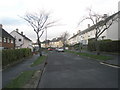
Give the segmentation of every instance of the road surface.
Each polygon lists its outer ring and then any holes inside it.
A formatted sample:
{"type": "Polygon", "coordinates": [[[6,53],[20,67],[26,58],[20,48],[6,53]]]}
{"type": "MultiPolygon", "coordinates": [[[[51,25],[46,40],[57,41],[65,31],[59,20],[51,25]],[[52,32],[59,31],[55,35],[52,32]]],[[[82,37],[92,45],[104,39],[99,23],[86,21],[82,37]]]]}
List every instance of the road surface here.
{"type": "Polygon", "coordinates": [[[64,52],[57,52],[53,51],[48,54],[48,58],[47,60],[48,64],[47,64],[43,74],[40,82],[38,88],[118,88],[118,70],[119,69],[115,68],[100,64],[99,61],[94,60],[86,58],[83,58],[79,56],[64,52]]]}

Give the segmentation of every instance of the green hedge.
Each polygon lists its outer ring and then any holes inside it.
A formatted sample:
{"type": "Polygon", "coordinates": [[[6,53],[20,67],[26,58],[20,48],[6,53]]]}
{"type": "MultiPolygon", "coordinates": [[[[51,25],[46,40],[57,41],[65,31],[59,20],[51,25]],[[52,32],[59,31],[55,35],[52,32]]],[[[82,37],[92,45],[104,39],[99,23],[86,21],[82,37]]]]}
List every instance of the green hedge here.
{"type": "MultiPolygon", "coordinates": [[[[100,51],[111,52],[120,52],[120,48],[118,46],[120,45],[120,41],[116,41],[106,40],[100,40],[99,42],[98,40],[99,46],[100,51]]],[[[88,42],[88,50],[93,51],[95,51],[96,50],[95,45],[95,41],[91,40],[88,42]]]]}
{"type": "Polygon", "coordinates": [[[9,65],[7,64],[11,64],[22,59],[23,58],[27,57],[31,55],[32,55],[31,50],[32,49],[27,48],[23,48],[21,49],[13,49],[3,50],[2,53],[2,65],[3,67],[9,65]]]}

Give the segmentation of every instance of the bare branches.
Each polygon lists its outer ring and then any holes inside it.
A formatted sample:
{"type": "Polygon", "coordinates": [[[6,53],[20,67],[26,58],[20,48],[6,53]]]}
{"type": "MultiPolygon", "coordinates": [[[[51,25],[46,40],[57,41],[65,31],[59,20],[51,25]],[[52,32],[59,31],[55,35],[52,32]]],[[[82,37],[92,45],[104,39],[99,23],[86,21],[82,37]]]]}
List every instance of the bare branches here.
{"type": "Polygon", "coordinates": [[[118,17],[119,19],[118,15],[116,18],[116,14],[119,14],[120,12],[118,12],[110,16],[107,16],[107,14],[103,15],[98,14],[94,12],[90,9],[88,9],[89,13],[88,11],[88,16],[87,16],[80,21],[79,24],[86,20],[91,20],[93,24],[95,32],[97,32],[95,34],[96,38],[95,36],[96,39],[99,38],[100,35],[113,24],[113,22],[117,20],[118,17]]]}
{"type": "Polygon", "coordinates": [[[98,14],[94,12],[89,8],[88,9],[88,16],[84,17],[78,24],[79,26],[83,21],[87,20],[91,20],[93,25],[94,25],[100,21],[101,19],[102,21],[102,15],[98,14]]]}
{"type": "MultiPolygon", "coordinates": [[[[106,15],[108,14],[101,15],[94,12],[90,9],[89,8],[88,16],[82,19],[79,23],[79,24],[86,20],[91,20],[93,24],[92,28],[93,26],[92,30],[95,30],[95,36],[96,46],[96,50],[100,51],[99,50],[97,40],[104,31],[110,28],[110,27],[113,23],[114,21],[119,20],[120,16],[119,18],[120,11],[119,11],[116,13],[110,16],[106,15]]],[[[91,27],[90,30],[91,32],[91,27]]]]}
{"type": "Polygon", "coordinates": [[[63,45],[64,50],[67,43],[67,40],[69,36],[69,33],[67,31],[65,32],[61,35],[61,40],[63,44],[63,45]]]}
{"type": "Polygon", "coordinates": [[[40,34],[39,37],[41,37],[44,32],[45,29],[54,26],[54,23],[57,23],[55,21],[51,21],[49,20],[49,16],[51,14],[47,13],[45,11],[41,11],[40,13],[28,13],[24,17],[22,17],[25,21],[27,21],[31,26],[37,34],[40,34]],[[41,34],[40,34],[41,33],[41,34]]]}
{"type": "Polygon", "coordinates": [[[45,11],[41,11],[38,13],[28,13],[23,17],[21,18],[23,19],[29,23],[37,35],[37,40],[39,47],[40,57],[42,55],[41,50],[41,44],[40,39],[47,27],[48,28],[54,26],[55,21],[51,21],[50,18],[50,13],[46,13],[45,11]]]}

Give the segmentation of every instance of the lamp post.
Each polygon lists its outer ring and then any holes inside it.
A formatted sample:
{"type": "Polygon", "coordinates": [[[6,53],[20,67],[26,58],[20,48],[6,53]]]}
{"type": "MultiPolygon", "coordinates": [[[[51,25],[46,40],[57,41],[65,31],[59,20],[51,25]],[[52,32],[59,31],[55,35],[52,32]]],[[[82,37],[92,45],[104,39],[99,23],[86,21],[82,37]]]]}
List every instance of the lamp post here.
{"type": "Polygon", "coordinates": [[[45,42],[45,48],[47,48],[47,28],[45,28],[46,30],[45,42]]]}
{"type": "Polygon", "coordinates": [[[80,41],[79,42],[79,50],[81,53],[82,49],[82,39],[81,32],[79,32],[80,41]]]}

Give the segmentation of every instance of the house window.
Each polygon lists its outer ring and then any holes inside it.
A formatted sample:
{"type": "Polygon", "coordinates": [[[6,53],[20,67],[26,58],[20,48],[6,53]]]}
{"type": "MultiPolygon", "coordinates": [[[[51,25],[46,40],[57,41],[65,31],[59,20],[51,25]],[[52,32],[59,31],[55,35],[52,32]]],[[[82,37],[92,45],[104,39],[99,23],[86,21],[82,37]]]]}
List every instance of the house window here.
{"type": "Polygon", "coordinates": [[[11,38],[11,43],[13,43],[13,40],[11,38]]]}
{"type": "Polygon", "coordinates": [[[20,42],[23,40],[19,39],[19,43],[20,42]]]}
{"type": "Polygon", "coordinates": [[[10,43],[10,39],[7,39],[7,42],[10,43]]]}
{"type": "Polygon", "coordinates": [[[102,41],[105,37],[107,36],[102,36],[102,41]]]}
{"type": "Polygon", "coordinates": [[[7,42],[7,38],[3,38],[3,42],[7,42]]]}
{"type": "Polygon", "coordinates": [[[11,39],[9,39],[9,43],[11,43],[11,39]]]}

